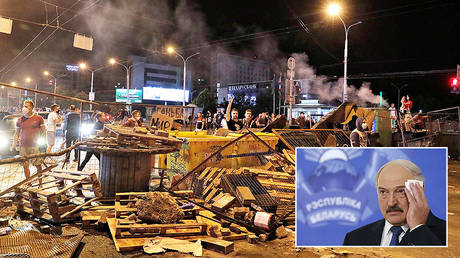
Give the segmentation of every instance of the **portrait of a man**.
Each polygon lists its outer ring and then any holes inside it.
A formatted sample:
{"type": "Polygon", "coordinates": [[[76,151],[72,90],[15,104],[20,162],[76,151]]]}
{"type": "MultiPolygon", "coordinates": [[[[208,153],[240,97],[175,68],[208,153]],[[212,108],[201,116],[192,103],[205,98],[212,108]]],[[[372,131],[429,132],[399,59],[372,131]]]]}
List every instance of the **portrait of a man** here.
{"type": "Polygon", "coordinates": [[[378,171],[375,177],[379,207],[384,218],[364,226],[347,233],[342,245],[365,246],[446,246],[446,221],[435,216],[430,209],[425,192],[425,179],[420,168],[410,161],[402,159],[397,159],[384,164],[378,171]],[[410,190],[406,188],[406,180],[418,180],[423,182],[423,186],[415,183],[410,184],[410,190]]]}

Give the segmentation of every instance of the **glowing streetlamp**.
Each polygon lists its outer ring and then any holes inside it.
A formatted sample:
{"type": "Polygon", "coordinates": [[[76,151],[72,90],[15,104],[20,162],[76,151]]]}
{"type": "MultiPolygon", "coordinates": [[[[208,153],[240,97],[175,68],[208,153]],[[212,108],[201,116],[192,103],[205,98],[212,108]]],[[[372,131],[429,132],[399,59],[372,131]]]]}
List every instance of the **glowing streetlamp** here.
{"type": "MultiPolygon", "coordinates": [[[[50,74],[48,70],[47,72],[46,70],[42,73],[46,76],[49,76],[53,78],[54,82],[54,89],[53,93],[56,94],[56,91],[57,81],[56,77],[50,74]]],[[[56,103],[56,98],[57,97],[53,96],[53,103],[56,103]]]]}
{"type": "Polygon", "coordinates": [[[341,8],[338,4],[334,3],[328,6],[327,11],[329,15],[338,17],[342,23],[344,27],[345,33],[345,37],[344,58],[344,72],[343,93],[343,102],[347,102],[347,65],[348,45],[348,33],[351,27],[362,23],[363,22],[359,21],[347,27],[340,15],[341,9],[341,8]]]}
{"type": "Polygon", "coordinates": [[[16,86],[17,85],[15,81],[11,82],[12,87],[13,86],[16,86]]]}
{"type": "MultiPolygon", "coordinates": [[[[36,107],[37,105],[37,92],[35,92],[34,97],[34,103],[36,107]]],[[[31,83],[32,81],[33,80],[29,77],[26,77],[25,80],[26,83],[31,83]]],[[[36,91],[38,87],[38,83],[36,81],[35,85],[35,89],[36,91]]]]}
{"type": "Polygon", "coordinates": [[[170,46],[170,47],[167,48],[167,52],[171,54],[173,54],[173,53],[180,57],[183,61],[183,106],[185,106],[186,92],[186,63],[190,58],[199,54],[201,53],[199,52],[198,52],[189,56],[186,58],[185,58],[177,52],[174,48],[170,46]]]}

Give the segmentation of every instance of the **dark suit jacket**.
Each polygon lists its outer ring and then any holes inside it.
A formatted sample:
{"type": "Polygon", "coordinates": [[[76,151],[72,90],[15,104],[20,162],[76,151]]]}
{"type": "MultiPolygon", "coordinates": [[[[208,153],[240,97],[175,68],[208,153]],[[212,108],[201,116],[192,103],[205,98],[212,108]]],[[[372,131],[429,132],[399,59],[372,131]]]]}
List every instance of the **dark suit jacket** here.
{"type": "MultiPolygon", "coordinates": [[[[430,210],[426,224],[421,226],[410,232],[407,232],[403,237],[399,245],[408,246],[408,245],[425,246],[430,246],[434,245],[439,246],[446,245],[446,222],[443,220],[433,215],[430,210]]],[[[362,246],[380,246],[381,239],[385,221],[384,219],[378,221],[359,228],[346,234],[343,245],[362,246]]]]}

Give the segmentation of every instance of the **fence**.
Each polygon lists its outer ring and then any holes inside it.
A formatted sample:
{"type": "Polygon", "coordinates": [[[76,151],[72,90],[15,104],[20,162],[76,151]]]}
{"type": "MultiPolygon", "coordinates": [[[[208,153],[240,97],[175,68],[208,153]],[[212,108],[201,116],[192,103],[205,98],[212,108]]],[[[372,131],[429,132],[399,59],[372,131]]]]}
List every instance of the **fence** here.
{"type": "Polygon", "coordinates": [[[427,128],[431,134],[442,133],[459,133],[460,126],[459,122],[460,118],[460,107],[453,107],[445,109],[433,111],[427,113],[428,118],[427,121],[427,128]]]}

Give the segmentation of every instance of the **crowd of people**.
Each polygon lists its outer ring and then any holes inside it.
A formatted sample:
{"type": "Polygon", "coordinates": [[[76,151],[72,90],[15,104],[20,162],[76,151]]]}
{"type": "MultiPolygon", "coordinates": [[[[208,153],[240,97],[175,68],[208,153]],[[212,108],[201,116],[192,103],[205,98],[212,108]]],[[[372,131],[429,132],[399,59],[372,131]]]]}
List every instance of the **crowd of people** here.
{"type": "MultiPolygon", "coordinates": [[[[205,116],[202,112],[198,112],[195,121],[195,131],[202,131],[206,130],[212,132],[220,128],[227,129],[231,131],[238,131],[247,128],[264,128],[276,119],[276,116],[273,112],[270,116],[269,112],[262,112],[258,115],[254,115],[252,109],[246,109],[244,113],[244,117],[240,119],[238,109],[232,107],[233,103],[233,99],[230,99],[225,113],[222,112],[222,109],[218,109],[216,113],[212,114],[212,112],[208,110],[205,116]]],[[[304,112],[300,112],[300,116],[293,120],[293,128],[308,129],[312,128],[315,123],[309,114],[307,117],[304,112]]]]}

